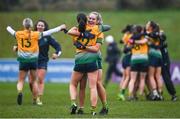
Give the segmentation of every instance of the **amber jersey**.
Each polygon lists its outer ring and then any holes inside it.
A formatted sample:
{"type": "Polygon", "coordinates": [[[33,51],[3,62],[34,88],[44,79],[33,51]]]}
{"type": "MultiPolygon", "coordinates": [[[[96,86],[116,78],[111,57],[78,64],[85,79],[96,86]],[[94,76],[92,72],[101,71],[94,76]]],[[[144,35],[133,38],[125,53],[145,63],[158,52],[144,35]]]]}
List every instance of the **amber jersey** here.
{"type": "MultiPolygon", "coordinates": [[[[149,53],[151,56],[160,57],[161,58],[162,57],[160,49],[156,49],[152,47],[150,47],[149,53]]],[[[158,39],[153,38],[149,38],[149,42],[154,45],[157,46],[161,45],[160,44],[160,40],[158,39]]]]}
{"type": "Polygon", "coordinates": [[[125,45],[129,45],[128,39],[129,40],[131,38],[132,34],[130,33],[125,33],[123,36],[122,40],[125,45]]]}
{"type": "MultiPolygon", "coordinates": [[[[134,45],[132,49],[132,54],[148,54],[148,44],[146,43],[142,44],[134,44],[134,45]]],[[[141,37],[141,39],[144,39],[144,37],[141,37]]]]}
{"type": "Polygon", "coordinates": [[[40,32],[36,31],[24,30],[20,31],[18,31],[15,33],[16,41],[17,39],[18,49],[18,61],[25,62],[32,62],[37,60],[38,58],[39,50],[38,41],[40,37],[40,32]]]}
{"type": "MultiPolygon", "coordinates": [[[[141,63],[146,62],[148,62],[148,44],[146,43],[142,44],[134,44],[134,45],[131,52],[132,52],[131,60],[131,64],[141,63]]],[[[144,37],[143,35],[140,39],[140,40],[143,39],[144,39],[144,37]]]]}
{"type": "MultiPolygon", "coordinates": [[[[83,45],[88,46],[93,46],[97,44],[95,43],[101,43],[102,44],[104,36],[104,35],[100,29],[98,25],[90,26],[91,25],[86,25],[86,31],[88,31],[96,36],[94,37],[96,38],[90,39],[84,38],[80,38],[76,36],[73,36],[73,40],[74,42],[77,41],[81,42],[83,45]]],[[[76,52],[83,52],[83,50],[77,49],[76,48],[76,52]]]]}

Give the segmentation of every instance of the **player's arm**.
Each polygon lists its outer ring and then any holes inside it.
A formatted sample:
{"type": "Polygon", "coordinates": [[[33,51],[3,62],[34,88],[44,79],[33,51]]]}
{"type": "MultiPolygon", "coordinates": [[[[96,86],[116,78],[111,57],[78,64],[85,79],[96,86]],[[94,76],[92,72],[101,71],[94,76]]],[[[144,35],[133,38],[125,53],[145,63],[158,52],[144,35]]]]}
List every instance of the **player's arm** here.
{"type": "Polygon", "coordinates": [[[129,39],[128,42],[131,44],[144,44],[148,42],[148,39],[146,38],[144,38],[140,40],[129,39]]]}
{"type": "Polygon", "coordinates": [[[53,38],[51,36],[51,40],[49,40],[49,44],[56,50],[56,52],[52,54],[52,59],[55,59],[59,57],[57,56],[60,56],[62,52],[61,51],[61,47],[59,43],[53,38]]]}
{"type": "MultiPolygon", "coordinates": [[[[76,48],[86,50],[84,51],[93,52],[98,52],[99,51],[102,44],[102,42],[96,42],[96,45],[92,46],[86,46],[81,43],[82,42],[77,41],[75,43],[74,41],[74,46],[76,46],[76,48]]],[[[103,39],[99,40],[99,41],[103,41],[101,40],[103,39]]],[[[97,39],[97,41],[98,41],[98,40],[97,39]]]]}
{"type": "Polygon", "coordinates": [[[100,43],[96,43],[96,45],[94,46],[86,46],[86,49],[85,50],[89,52],[98,52],[100,50],[101,44],[100,43]]]}
{"type": "Polygon", "coordinates": [[[10,26],[7,26],[6,30],[13,36],[15,36],[16,31],[10,26]]]}
{"type": "Polygon", "coordinates": [[[95,35],[90,33],[89,31],[81,32],[78,31],[77,27],[73,27],[66,33],[72,36],[77,36],[83,38],[88,38],[92,39],[96,36],[95,35]]]}
{"type": "Polygon", "coordinates": [[[111,30],[111,26],[109,25],[100,25],[100,28],[102,32],[105,32],[111,30]]]}
{"type": "Polygon", "coordinates": [[[66,29],[66,25],[64,24],[61,25],[55,28],[45,31],[41,33],[41,37],[39,39],[44,36],[48,36],[52,34],[63,30],[64,29],[66,29]]]}
{"type": "Polygon", "coordinates": [[[80,32],[78,31],[77,27],[72,27],[72,28],[68,30],[67,34],[73,36],[80,36],[80,32]]]}
{"type": "Polygon", "coordinates": [[[145,38],[141,39],[143,40],[135,40],[134,43],[137,44],[144,44],[148,42],[149,41],[145,38]]]}
{"type": "Polygon", "coordinates": [[[96,45],[92,46],[86,46],[86,49],[84,50],[91,52],[98,52],[100,50],[102,43],[103,45],[103,39],[104,41],[103,37],[104,39],[104,34],[102,33],[101,32],[98,36],[96,43],[96,45]]]}

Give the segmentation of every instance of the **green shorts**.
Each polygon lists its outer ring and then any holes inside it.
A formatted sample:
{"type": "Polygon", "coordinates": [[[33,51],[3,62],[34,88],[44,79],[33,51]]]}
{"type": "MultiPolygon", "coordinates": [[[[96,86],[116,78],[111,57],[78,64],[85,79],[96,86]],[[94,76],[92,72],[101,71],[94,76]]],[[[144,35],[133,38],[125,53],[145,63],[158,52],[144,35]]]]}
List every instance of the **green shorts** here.
{"type": "Polygon", "coordinates": [[[146,54],[134,54],[136,55],[132,55],[131,60],[131,71],[142,72],[147,72],[149,63],[148,60],[148,55],[146,54]]]}
{"type": "Polygon", "coordinates": [[[81,72],[82,73],[86,73],[95,71],[99,69],[98,62],[93,62],[91,63],[79,64],[75,64],[74,69],[74,71],[81,72]]]}
{"type": "Polygon", "coordinates": [[[24,70],[26,71],[31,70],[36,70],[38,66],[38,63],[36,62],[19,62],[19,70],[24,70]]]}
{"type": "Polygon", "coordinates": [[[149,66],[156,67],[161,67],[162,65],[162,58],[161,57],[151,56],[149,58],[149,66]]]}
{"type": "Polygon", "coordinates": [[[147,72],[148,68],[148,60],[147,62],[143,62],[139,63],[131,64],[131,71],[140,72],[147,72]]]}

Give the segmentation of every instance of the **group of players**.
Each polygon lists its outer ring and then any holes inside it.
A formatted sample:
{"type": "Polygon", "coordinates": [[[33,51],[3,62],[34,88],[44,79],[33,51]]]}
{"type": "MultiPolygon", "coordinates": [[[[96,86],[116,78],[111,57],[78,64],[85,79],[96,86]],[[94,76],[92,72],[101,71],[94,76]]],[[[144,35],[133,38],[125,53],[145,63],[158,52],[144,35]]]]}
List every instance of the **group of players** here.
{"type": "Polygon", "coordinates": [[[166,37],[164,33],[160,28],[158,24],[153,21],[149,21],[146,25],[145,27],[144,27],[140,25],[127,25],[125,29],[121,30],[124,35],[121,41],[119,42],[124,44],[124,55],[122,62],[123,69],[124,68],[122,81],[120,83],[120,92],[117,97],[121,100],[125,100],[125,90],[127,87],[129,91],[129,95],[128,100],[137,100],[137,97],[138,98],[136,93],[139,88],[139,96],[143,96],[145,95],[148,100],[163,100],[163,81],[161,80],[161,76],[162,76],[168,90],[168,91],[172,97],[171,101],[176,101],[177,99],[176,92],[173,84],[171,80],[170,71],[170,61],[167,49],[167,46],[166,37]],[[147,87],[147,90],[145,90],[145,83],[147,87]]]}
{"type": "Polygon", "coordinates": [[[16,38],[17,42],[17,44],[13,47],[13,51],[17,52],[18,57],[17,59],[19,62],[19,77],[17,85],[18,96],[17,97],[17,102],[20,106],[22,104],[23,94],[23,87],[26,75],[28,75],[29,83],[30,88],[33,96],[33,104],[42,105],[43,105],[42,100],[42,96],[44,92],[44,80],[47,68],[47,65],[49,58],[48,56],[49,46],[52,46],[56,51],[56,52],[52,54],[52,59],[56,59],[61,53],[61,47],[59,43],[52,37],[50,35],[55,32],[56,32],[67,27],[64,24],[56,28],[49,30],[47,22],[43,20],[38,20],[36,24],[35,22],[34,29],[33,31],[32,27],[33,29],[33,21],[29,18],[25,18],[23,21],[24,30],[15,32],[9,25],[7,28],[8,32],[16,38]],[[38,81],[35,80],[38,79],[38,81]]]}
{"type": "MultiPolygon", "coordinates": [[[[74,48],[76,46],[75,63],[74,68],[72,72],[69,88],[71,103],[71,107],[70,114],[84,114],[84,107],[85,91],[87,78],[89,82],[90,93],[91,111],[91,115],[96,115],[96,110],[98,95],[102,104],[102,108],[99,113],[100,114],[104,115],[108,114],[108,107],[105,88],[103,87],[102,80],[102,58],[100,49],[103,42],[104,35],[103,32],[110,30],[110,25],[103,25],[102,16],[97,12],[92,12],[87,15],[83,13],[79,13],[76,20],[78,25],[71,28],[67,31],[65,23],[55,28],[48,30],[48,24],[43,20],[39,20],[35,25],[34,31],[32,30],[33,24],[32,20],[29,18],[25,18],[23,21],[24,30],[20,31],[16,31],[9,26],[7,27],[7,31],[16,38],[17,42],[17,46],[13,49],[18,51],[17,52],[19,64],[19,77],[17,85],[18,96],[17,97],[17,102],[20,106],[22,104],[23,92],[23,86],[26,75],[29,74],[29,82],[30,86],[33,96],[33,103],[39,105],[43,105],[41,98],[43,94],[44,88],[44,80],[47,68],[49,45],[53,46],[56,51],[52,56],[53,59],[56,59],[61,53],[61,49],[60,44],[55,41],[56,40],[49,35],[61,31],[71,36],[72,36],[74,48]],[[77,104],[77,93],[78,83],[79,85],[79,107],[77,104]]],[[[125,46],[124,51],[126,55],[125,56],[123,62],[124,71],[123,74],[123,79],[120,85],[121,89],[118,99],[125,100],[124,94],[128,84],[129,86],[129,99],[134,100],[136,93],[136,91],[139,87],[139,94],[142,95],[144,94],[145,81],[147,85],[150,92],[150,96],[153,100],[162,99],[162,82],[160,78],[161,74],[161,68],[164,63],[162,63],[163,56],[161,49],[165,47],[164,40],[162,44],[162,33],[159,29],[159,25],[153,22],[148,22],[145,31],[141,26],[135,25],[127,26],[125,30],[123,31],[124,35],[122,42],[123,42],[125,46]]],[[[176,97],[174,92],[172,96],[176,97]]]]}
{"type": "Polygon", "coordinates": [[[60,46],[50,35],[57,32],[62,31],[67,34],[72,36],[73,44],[76,48],[75,61],[75,65],[72,74],[69,88],[70,92],[71,102],[71,114],[84,114],[83,110],[85,95],[86,79],[90,80],[89,81],[90,94],[91,110],[91,114],[96,116],[96,108],[98,96],[99,95],[103,106],[100,112],[103,115],[108,113],[108,107],[106,97],[106,92],[102,84],[102,74],[101,55],[100,48],[103,41],[104,34],[102,33],[111,29],[109,25],[102,25],[102,19],[101,15],[97,12],[91,12],[88,16],[83,13],[77,14],[77,20],[78,26],[73,27],[69,30],[66,30],[66,25],[64,24],[52,29],[48,30],[47,23],[43,20],[39,20],[35,26],[34,30],[32,30],[33,24],[32,20],[29,18],[25,18],[23,21],[24,30],[20,31],[16,31],[9,26],[7,27],[7,31],[16,38],[17,42],[17,46],[14,47],[14,50],[17,51],[18,58],[19,64],[19,77],[17,85],[18,96],[17,97],[17,102],[20,106],[22,104],[23,94],[23,87],[25,78],[28,73],[29,77],[30,86],[33,96],[33,103],[38,105],[42,105],[42,101],[41,98],[43,94],[44,86],[44,79],[47,68],[48,56],[49,45],[51,45],[57,50],[52,56],[53,59],[55,59],[61,54],[61,50],[60,46]],[[77,89],[78,83],[80,83],[79,102],[79,108],[77,112],[76,97],[77,99],[77,89]],[[35,80],[38,79],[38,82],[35,80]]]}

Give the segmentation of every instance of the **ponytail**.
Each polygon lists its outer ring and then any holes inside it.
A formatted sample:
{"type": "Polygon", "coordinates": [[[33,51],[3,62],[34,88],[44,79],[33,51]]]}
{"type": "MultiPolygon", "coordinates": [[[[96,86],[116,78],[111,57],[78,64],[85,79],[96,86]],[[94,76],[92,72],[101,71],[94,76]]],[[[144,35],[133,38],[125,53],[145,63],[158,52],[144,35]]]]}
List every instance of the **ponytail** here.
{"type": "Polygon", "coordinates": [[[83,13],[79,13],[77,16],[78,28],[79,32],[85,32],[86,28],[87,18],[85,14],[83,13]]]}

